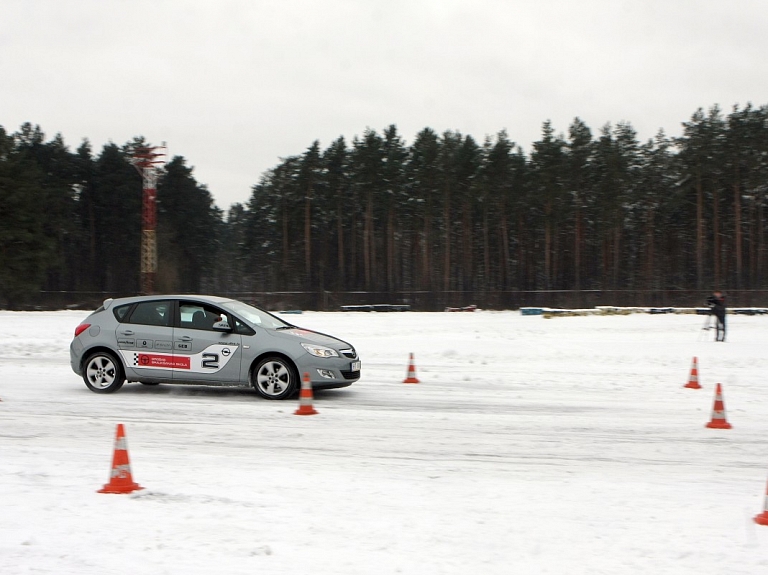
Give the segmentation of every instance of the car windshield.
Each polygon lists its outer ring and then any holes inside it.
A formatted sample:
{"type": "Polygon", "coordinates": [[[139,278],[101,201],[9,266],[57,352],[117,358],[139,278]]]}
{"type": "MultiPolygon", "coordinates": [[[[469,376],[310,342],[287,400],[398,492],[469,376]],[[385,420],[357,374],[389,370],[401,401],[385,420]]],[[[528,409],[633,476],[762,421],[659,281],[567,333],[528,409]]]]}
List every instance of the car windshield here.
{"type": "Polygon", "coordinates": [[[293,327],[292,325],[265,311],[250,305],[237,301],[229,301],[220,305],[246,320],[253,325],[268,329],[283,329],[293,327]]]}

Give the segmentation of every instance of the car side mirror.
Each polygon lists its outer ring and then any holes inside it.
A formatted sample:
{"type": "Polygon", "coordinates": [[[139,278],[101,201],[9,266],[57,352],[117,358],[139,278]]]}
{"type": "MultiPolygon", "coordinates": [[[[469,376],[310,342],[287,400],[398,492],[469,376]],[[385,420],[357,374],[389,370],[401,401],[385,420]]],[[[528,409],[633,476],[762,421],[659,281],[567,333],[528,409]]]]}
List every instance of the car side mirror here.
{"type": "Polygon", "coordinates": [[[212,326],[212,331],[224,332],[228,332],[232,331],[231,327],[227,321],[217,321],[219,322],[215,322],[212,326]]]}

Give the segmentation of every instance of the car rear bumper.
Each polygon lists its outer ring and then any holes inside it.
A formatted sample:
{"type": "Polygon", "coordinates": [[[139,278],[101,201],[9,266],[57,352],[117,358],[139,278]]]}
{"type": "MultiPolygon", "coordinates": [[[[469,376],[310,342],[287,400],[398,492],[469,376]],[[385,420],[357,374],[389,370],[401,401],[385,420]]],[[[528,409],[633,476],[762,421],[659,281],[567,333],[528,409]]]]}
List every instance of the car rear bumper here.
{"type": "Polygon", "coordinates": [[[84,350],[82,343],[76,338],[70,345],[70,364],[73,372],[82,377],[82,371],[81,367],[83,350],[84,350]]]}

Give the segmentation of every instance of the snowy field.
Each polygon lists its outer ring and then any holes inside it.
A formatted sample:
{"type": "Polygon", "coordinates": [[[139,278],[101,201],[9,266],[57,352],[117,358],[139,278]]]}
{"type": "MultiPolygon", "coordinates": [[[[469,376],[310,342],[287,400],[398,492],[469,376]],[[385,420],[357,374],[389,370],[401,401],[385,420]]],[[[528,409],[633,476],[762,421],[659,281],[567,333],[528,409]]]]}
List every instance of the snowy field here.
{"type": "Polygon", "coordinates": [[[349,574],[756,575],[768,573],[768,529],[751,521],[763,509],[768,473],[768,317],[729,316],[729,342],[714,343],[700,316],[684,315],[544,318],[511,312],[443,313],[310,313],[283,317],[303,327],[329,332],[355,344],[363,360],[363,378],[351,388],[315,393],[316,416],[294,416],[298,402],[269,402],[246,390],[128,384],[115,395],[94,395],[69,368],[68,345],[76,325],[88,314],[71,312],[0,312],[0,564],[1,574],[279,574],[349,574]],[[124,423],[134,480],[146,489],[127,495],[98,494],[109,478],[116,424],[124,423]],[[708,429],[716,382],[722,382],[730,430],[708,429]],[[701,390],[685,389],[693,356],[698,356],[701,390]],[[402,384],[413,351],[420,385],[402,384]]]}

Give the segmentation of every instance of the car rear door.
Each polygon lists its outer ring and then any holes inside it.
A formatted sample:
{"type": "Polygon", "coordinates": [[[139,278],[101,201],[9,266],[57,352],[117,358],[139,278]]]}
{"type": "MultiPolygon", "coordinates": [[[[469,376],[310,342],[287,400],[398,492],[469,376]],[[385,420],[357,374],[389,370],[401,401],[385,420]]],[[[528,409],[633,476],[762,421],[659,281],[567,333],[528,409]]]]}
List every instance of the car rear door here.
{"type": "Polygon", "coordinates": [[[172,380],[173,352],[172,340],[173,332],[172,321],[173,300],[150,300],[137,303],[127,312],[126,316],[116,328],[116,336],[118,348],[126,368],[126,377],[129,381],[158,380],[172,380]]]}
{"type": "Polygon", "coordinates": [[[173,378],[178,381],[201,382],[225,384],[240,384],[240,367],[242,355],[242,336],[231,330],[225,330],[225,326],[235,327],[234,319],[230,314],[208,303],[191,300],[179,300],[173,333],[173,378]]]}

